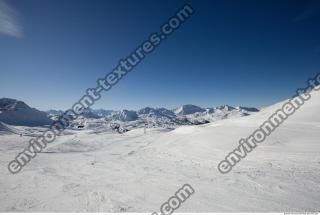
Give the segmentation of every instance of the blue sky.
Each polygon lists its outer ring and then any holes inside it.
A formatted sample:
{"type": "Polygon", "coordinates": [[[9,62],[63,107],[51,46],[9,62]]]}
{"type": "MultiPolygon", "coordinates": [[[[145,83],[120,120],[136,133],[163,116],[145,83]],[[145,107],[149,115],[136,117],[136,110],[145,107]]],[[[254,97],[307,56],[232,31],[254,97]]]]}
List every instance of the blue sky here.
{"type": "Polygon", "coordinates": [[[155,31],[185,3],[189,3],[196,12],[184,25],[164,42],[137,67],[109,91],[104,93],[102,99],[92,108],[119,109],[137,109],[147,106],[171,108],[190,103],[205,107],[210,107],[224,104],[262,107],[285,99],[293,95],[296,89],[305,86],[306,80],[320,71],[320,1],[270,0],[265,1],[229,0],[210,1],[130,0],[0,0],[0,97],[7,97],[22,100],[31,106],[42,110],[53,109],[67,109],[82,96],[87,88],[96,86],[96,79],[103,77],[115,67],[119,59],[124,58],[155,31]],[[11,22],[10,26],[3,25],[2,18],[11,22]]]}

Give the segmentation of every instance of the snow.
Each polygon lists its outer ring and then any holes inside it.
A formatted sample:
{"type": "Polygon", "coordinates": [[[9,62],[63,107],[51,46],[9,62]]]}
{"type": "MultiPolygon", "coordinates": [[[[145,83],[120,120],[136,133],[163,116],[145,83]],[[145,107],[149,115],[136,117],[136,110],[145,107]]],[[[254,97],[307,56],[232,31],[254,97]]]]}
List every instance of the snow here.
{"type": "Polygon", "coordinates": [[[0,100],[0,108],[2,111],[0,114],[0,121],[7,123],[7,124],[25,126],[39,126],[48,125],[52,123],[52,119],[51,121],[47,116],[47,113],[38,110],[30,107],[24,103],[24,102],[12,99],[4,98],[0,100]]]}
{"type": "MultiPolygon", "coordinates": [[[[257,111],[259,109],[242,107],[235,108],[227,105],[214,108],[203,108],[193,105],[184,105],[179,108],[175,109],[176,113],[174,111],[163,108],[158,108],[146,107],[137,111],[131,110],[126,110],[116,111],[100,109],[96,110],[92,109],[87,109],[84,114],[72,123],[72,127],[76,127],[80,124],[89,127],[93,127],[102,122],[110,124],[115,123],[120,124],[122,128],[128,129],[143,128],[147,122],[147,127],[153,127],[172,128],[170,129],[176,128],[182,125],[199,125],[217,121],[217,120],[247,116],[257,111]]],[[[61,111],[50,110],[46,112],[52,120],[57,120],[63,112],[61,111]]]]}
{"type": "MultiPolygon", "coordinates": [[[[13,175],[7,170],[7,165],[27,144],[30,137],[6,133],[0,134],[0,211],[7,212],[150,212],[159,210],[160,205],[164,202],[184,184],[189,183],[195,190],[195,194],[183,204],[176,212],[251,212],[320,211],[320,146],[319,142],[320,114],[320,92],[312,92],[312,98],[251,153],[236,166],[230,173],[223,175],[217,170],[217,165],[232,150],[237,146],[239,139],[248,136],[277,109],[283,105],[284,101],[247,116],[243,117],[228,118],[210,123],[196,126],[182,126],[174,130],[159,128],[148,128],[145,135],[142,128],[137,128],[123,134],[114,133],[106,124],[100,123],[79,131],[69,129],[27,165],[19,174],[13,175]]],[[[34,128],[10,126],[28,133],[39,131],[43,128],[34,128]]],[[[220,109],[213,112],[217,113],[225,111],[220,109]]]]}
{"type": "Polygon", "coordinates": [[[3,134],[12,134],[10,133],[20,134],[19,130],[12,126],[6,124],[0,121],[0,135],[3,134]]]}
{"type": "Polygon", "coordinates": [[[111,110],[98,109],[96,110],[92,110],[93,113],[100,117],[106,117],[110,115],[113,111],[111,110]]]}
{"type": "Polygon", "coordinates": [[[186,105],[184,105],[179,108],[178,107],[175,111],[174,110],[175,114],[180,115],[187,115],[199,112],[203,112],[206,110],[202,108],[194,105],[188,104],[186,105]]]}
{"type": "Polygon", "coordinates": [[[118,120],[124,122],[133,121],[138,119],[138,116],[136,112],[131,110],[123,110],[118,112],[112,113],[113,114],[109,117],[114,120],[118,120]]]}
{"type": "Polygon", "coordinates": [[[52,109],[45,112],[50,116],[54,116],[59,115],[59,116],[63,114],[65,112],[61,110],[54,110],[52,109]]]}

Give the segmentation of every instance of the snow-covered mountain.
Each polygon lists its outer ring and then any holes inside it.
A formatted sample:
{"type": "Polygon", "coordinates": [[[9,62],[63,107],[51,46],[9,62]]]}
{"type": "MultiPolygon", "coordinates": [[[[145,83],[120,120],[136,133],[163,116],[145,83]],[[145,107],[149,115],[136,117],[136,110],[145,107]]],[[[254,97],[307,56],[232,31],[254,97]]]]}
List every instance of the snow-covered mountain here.
{"type": "Polygon", "coordinates": [[[222,106],[221,106],[214,108],[206,108],[205,111],[197,112],[190,114],[186,115],[187,119],[194,124],[202,124],[206,122],[214,122],[218,120],[233,118],[247,116],[253,114],[251,113],[259,112],[259,110],[255,108],[239,107],[234,107],[226,105],[222,106]]]}
{"type": "Polygon", "coordinates": [[[174,113],[177,115],[186,115],[193,114],[199,112],[203,112],[206,110],[202,108],[194,105],[188,104],[186,105],[184,105],[174,110],[174,113]]]}
{"type": "Polygon", "coordinates": [[[98,115],[91,109],[86,109],[82,115],[85,119],[86,118],[97,119],[102,118],[102,117],[98,115]]]}
{"type": "Polygon", "coordinates": [[[157,116],[175,116],[175,113],[172,111],[168,110],[164,108],[156,108],[146,107],[144,108],[139,110],[137,113],[140,115],[157,116]]]}
{"type": "MultiPolygon", "coordinates": [[[[75,128],[77,124],[85,124],[89,127],[101,126],[110,123],[117,122],[130,129],[144,127],[146,123],[149,127],[158,127],[175,128],[182,125],[198,125],[216,121],[218,120],[245,116],[249,115],[260,110],[255,108],[239,107],[235,108],[227,105],[213,108],[203,108],[195,105],[187,104],[173,110],[162,108],[145,107],[137,111],[131,110],[126,110],[116,111],[100,109],[88,109],[75,122],[75,128]]],[[[65,112],[61,110],[51,110],[44,112],[38,110],[30,107],[26,104],[24,102],[13,99],[4,98],[0,100],[0,121],[10,125],[31,126],[38,126],[49,125],[61,115],[65,112]]]]}
{"type": "Polygon", "coordinates": [[[102,118],[106,117],[111,115],[114,111],[110,110],[98,109],[92,109],[91,111],[96,115],[102,118]]]}
{"type": "Polygon", "coordinates": [[[52,123],[52,120],[47,117],[47,113],[38,110],[30,107],[26,104],[24,102],[13,99],[6,98],[2,98],[1,100],[0,98],[0,121],[4,122],[4,123],[12,125],[29,126],[39,126],[48,125],[52,123]]]}
{"type": "MultiPolygon", "coordinates": [[[[86,109],[82,115],[85,118],[91,118],[95,119],[104,118],[111,115],[114,111],[101,109],[86,109]]],[[[51,119],[56,119],[64,113],[64,111],[60,110],[48,110],[50,111],[46,111],[46,112],[51,119]]]]}
{"type": "MultiPolygon", "coordinates": [[[[203,108],[195,105],[187,104],[173,110],[169,110],[165,108],[158,108],[146,107],[137,111],[131,110],[126,110],[116,111],[100,109],[88,109],[75,122],[75,128],[77,124],[85,124],[89,127],[101,126],[110,123],[116,122],[129,129],[143,127],[147,124],[150,127],[158,127],[175,128],[182,125],[198,125],[216,121],[218,120],[246,116],[260,110],[253,108],[239,107],[235,108],[227,105],[213,108],[203,108]]],[[[5,99],[0,99],[0,121],[11,125],[34,126],[38,126],[49,125],[54,120],[55,120],[65,112],[61,110],[51,110],[44,112],[38,110],[30,107],[23,102],[13,99],[3,98],[5,99]]]]}
{"type": "MultiPolygon", "coordinates": [[[[144,127],[146,123],[150,127],[158,127],[175,128],[182,125],[197,125],[212,122],[223,119],[233,118],[247,116],[260,110],[255,108],[239,107],[236,108],[231,106],[226,105],[213,108],[203,108],[195,105],[187,104],[173,110],[171,110],[164,108],[158,108],[146,107],[137,111],[131,110],[126,110],[116,111],[100,109],[96,110],[92,109],[88,109],[80,118],[81,124],[86,123],[90,127],[97,125],[101,125],[101,120],[105,120],[107,122],[112,123],[116,122],[130,129],[131,128],[144,127]],[[96,118],[99,122],[97,124],[96,118]]],[[[55,113],[59,114],[59,111],[50,111],[49,114],[55,113]]],[[[51,116],[54,120],[56,117],[51,116]]]]}
{"type": "Polygon", "coordinates": [[[259,112],[259,109],[252,107],[243,107],[239,106],[237,107],[236,108],[236,109],[245,111],[250,112],[259,112]]]}
{"type": "Polygon", "coordinates": [[[121,110],[123,111],[118,111],[114,112],[110,115],[109,119],[116,120],[124,122],[133,121],[138,119],[138,116],[136,111],[128,110],[121,110]]]}
{"type": "Polygon", "coordinates": [[[51,109],[53,110],[46,111],[47,114],[50,119],[57,119],[58,117],[59,116],[60,116],[65,112],[61,110],[55,110],[51,109]]]}

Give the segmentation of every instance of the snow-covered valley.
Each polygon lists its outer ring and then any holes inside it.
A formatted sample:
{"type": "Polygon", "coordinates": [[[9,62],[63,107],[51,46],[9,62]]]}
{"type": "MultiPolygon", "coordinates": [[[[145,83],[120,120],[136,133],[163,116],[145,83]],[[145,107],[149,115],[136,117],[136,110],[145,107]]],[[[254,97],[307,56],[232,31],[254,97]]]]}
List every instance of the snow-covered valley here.
{"type": "MultiPolygon", "coordinates": [[[[217,169],[218,163],[232,150],[237,146],[238,140],[249,135],[284,102],[279,103],[245,117],[223,117],[202,125],[187,125],[175,126],[175,129],[150,126],[144,135],[144,129],[138,126],[122,135],[114,131],[107,125],[94,120],[88,121],[89,126],[82,130],[68,129],[25,167],[20,173],[13,175],[7,169],[8,162],[27,146],[29,139],[39,133],[44,127],[29,127],[0,124],[0,191],[0,211],[7,212],[145,212],[158,211],[161,204],[184,184],[189,183],[195,190],[195,194],[182,205],[177,212],[270,212],[299,211],[320,211],[320,146],[319,142],[320,132],[320,92],[312,92],[312,98],[230,172],[224,176],[217,169]],[[100,126],[92,126],[93,121],[100,126]]],[[[175,114],[183,113],[182,109],[175,114]]]]}

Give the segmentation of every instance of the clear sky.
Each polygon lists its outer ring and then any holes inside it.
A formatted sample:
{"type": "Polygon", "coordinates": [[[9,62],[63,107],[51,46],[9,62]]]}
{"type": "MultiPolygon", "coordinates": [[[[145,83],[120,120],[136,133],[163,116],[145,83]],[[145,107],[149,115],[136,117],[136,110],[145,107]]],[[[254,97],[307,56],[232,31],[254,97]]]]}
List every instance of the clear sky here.
{"type": "Polygon", "coordinates": [[[224,104],[262,107],[291,97],[297,88],[305,86],[306,80],[320,71],[320,1],[296,0],[207,0],[188,1],[172,0],[6,0],[0,0],[0,97],[7,97],[22,100],[31,106],[42,110],[55,109],[67,109],[82,96],[87,88],[96,86],[96,80],[105,76],[117,64],[118,60],[127,56],[152,33],[159,30],[159,27],[183,5],[188,2],[195,10],[195,14],[177,31],[164,42],[136,68],[108,92],[103,93],[103,98],[92,108],[119,109],[136,109],[147,106],[172,108],[184,104],[193,104],[205,107],[210,107],[224,104]]]}

